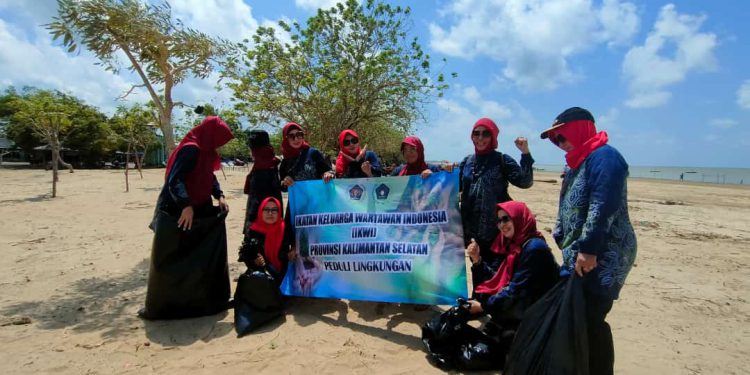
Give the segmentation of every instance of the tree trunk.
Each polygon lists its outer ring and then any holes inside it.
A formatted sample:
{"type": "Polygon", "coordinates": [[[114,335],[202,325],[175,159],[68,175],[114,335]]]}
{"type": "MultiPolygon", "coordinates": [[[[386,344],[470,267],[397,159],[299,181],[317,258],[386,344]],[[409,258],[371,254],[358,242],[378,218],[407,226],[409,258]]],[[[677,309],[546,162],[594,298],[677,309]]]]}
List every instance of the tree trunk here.
{"type": "Polygon", "coordinates": [[[50,144],[52,155],[52,173],[53,177],[52,192],[52,198],[56,197],[56,186],[58,179],[58,161],[59,153],[58,146],[56,140],[53,140],[50,144]]]}
{"type": "Polygon", "coordinates": [[[164,137],[164,141],[167,152],[168,157],[175,148],[175,142],[173,126],[172,127],[171,121],[173,105],[167,104],[165,107],[164,111],[159,113],[159,117],[160,127],[163,133],[164,137]]]}
{"type": "Polygon", "coordinates": [[[143,163],[143,159],[145,158],[147,148],[144,148],[143,150],[143,154],[139,159],[137,152],[137,147],[136,149],[136,153],[135,157],[136,161],[136,165],[141,179],[143,179],[142,168],[143,163]]]}
{"type": "Polygon", "coordinates": [[[129,192],[129,157],[131,148],[131,144],[129,142],[128,147],[128,149],[126,153],[125,164],[125,173],[124,171],[125,176],[126,188],[126,192],[129,192]]]}
{"type": "Polygon", "coordinates": [[[56,152],[57,160],[59,163],[59,164],[68,169],[70,173],[74,173],[74,170],[72,165],[64,161],[60,153],[60,151],[59,146],[56,152]]]}

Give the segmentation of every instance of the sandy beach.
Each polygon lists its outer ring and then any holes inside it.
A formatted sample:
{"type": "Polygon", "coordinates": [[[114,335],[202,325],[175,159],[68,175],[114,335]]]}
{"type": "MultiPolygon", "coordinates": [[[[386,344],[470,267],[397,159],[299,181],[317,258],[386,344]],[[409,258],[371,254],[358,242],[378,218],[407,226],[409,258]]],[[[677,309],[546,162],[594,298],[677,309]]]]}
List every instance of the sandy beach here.
{"type": "MultiPolygon", "coordinates": [[[[315,299],[292,299],[285,316],[256,333],[237,339],[234,331],[232,311],[208,317],[178,321],[145,322],[135,316],[144,301],[152,235],[148,226],[163,179],[164,170],[145,170],[143,180],[131,171],[130,192],[125,192],[123,170],[80,170],[72,174],[61,172],[57,198],[51,199],[50,171],[0,168],[0,343],[0,374],[99,374],[188,373],[192,374],[303,373],[442,373],[428,362],[420,340],[420,325],[441,307],[425,312],[378,303],[315,299]]],[[[750,187],[633,179],[629,181],[630,215],[638,236],[638,258],[620,298],[608,317],[614,333],[617,374],[750,374],[750,187]]],[[[514,199],[528,202],[548,240],[556,213],[560,182],[555,173],[537,173],[535,185],[530,190],[510,189],[514,199]]],[[[228,223],[230,273],[235,278],[245,267],[236,262],[246,197],[241,193],[246,170],[237,169],[219,177],[231,208],[228,223]]]]}

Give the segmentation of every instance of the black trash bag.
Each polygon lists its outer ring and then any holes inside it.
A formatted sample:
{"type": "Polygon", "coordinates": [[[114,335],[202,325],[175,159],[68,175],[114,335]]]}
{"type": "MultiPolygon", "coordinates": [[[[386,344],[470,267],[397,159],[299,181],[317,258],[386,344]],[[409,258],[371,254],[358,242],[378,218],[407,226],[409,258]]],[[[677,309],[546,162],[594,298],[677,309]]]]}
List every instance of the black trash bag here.
{"type": "Polygon", "coordinates": [[[460,344],[455,367],[465,370],[477,371],[499,369],[503,368],[506,351],[502,347],[497,338],[489,336],[489,335],[468,325],[461,330],[461,337],[462,343],[460,344]]]}
{"type": "Polygon", "coordinates": [[[265,272],[249,270],[240,276],[234,298],[235,309],[234,313],[235,331],[239,337],[249,333],[271,320],[282,315],[282,297],[279,289],[272,276],[265,272]]]}
{"type": "Polygon", "coordinates": [[[502,368],[505,351],[500,352],[497,339],[487,335],[481,331],[466,324],[471,317],[469,306],[464,299],[459,299],[457,305],[445,312],[432,318],[422,326],[422,339],[431,360],[439,367],[446,370],[451,369],[480,370],[498,369],[502,368]]]}
{"type": "Polygon", "coordinates": [[[589,375],[589,349],[586,322],[586,307],[583,291],[582,279],[575,274],[561,281],[528,309],[518,329],[509,353],[504,375],[589,375]]]}
{"type": "Polygon", "coordinates": [[[191,230],[185,232],[176,225],[178,219],[161,210],[157,210],[150,226],[155,233],[153,242],[145,308],[140,315],[144,318],[152,320],[189,318],[216,314],[227,309],[230,292],[229,276],[227,256],[227,241],[225,223],[226,213],[215,207],[206,212],[205,216],[194,218],[191,230]]]}

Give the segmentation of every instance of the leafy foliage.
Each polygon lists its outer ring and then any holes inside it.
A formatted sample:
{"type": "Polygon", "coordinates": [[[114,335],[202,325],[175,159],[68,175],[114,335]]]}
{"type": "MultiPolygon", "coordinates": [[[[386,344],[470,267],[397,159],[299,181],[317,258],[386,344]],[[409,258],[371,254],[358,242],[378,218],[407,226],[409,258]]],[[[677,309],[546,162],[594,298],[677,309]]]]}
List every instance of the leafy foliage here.
{"type": "Polygon", "coordinates": [[[350,0],[327,10],[320,10],[303,26],[296,22],[290,25],[282,21],[278,24],[291,35],[291,43],[286,43],[276,35],[272,27],[260,27],[252,39],[241,46],[241,54],[226,60],[223,76],[231,80],[226,84],[233,90],[236,108],[254,124],[270,123],[279,126],[290,120],[302,124],[307,131],[310,142],[330,153],[338,150],[337,138],[340,131],[349,128],[357,130],[371,145],[378,144],[379,152],[395,151],[415,120],[423,116],[424,107],[435,95],[440,96],[447,87],[442,73],[434,77],[430,75],[431,61],[429,55],[424,53],[417,39],[408,38],[410,9],[369,0],[361,6],[356,0],[350,0]]]}
{"type": "Polygon", "coordinates": [[[154,5],[137,0],[58,0],[58,14],[46,27],[56,41],[60,39],[70,53],[83,47],[95,54],[105,69],[117,74],[120,70],[120,62],[117,56],[121,51],[128,59],[128,70],[136,73],[144,84],[133,86],[123,97],[127,96],[135,87],[145,87],[149,93],[159,116],[159,124],[165,136],[166,147],[171,151],[175,147],[172,123],[172,111],[176,104],[172,97],[172,88],[190,76],[205,78],[213,71],[214,63],[225,54],[230,45],[225,41],[213,38],[201,32],[187,28],[178,20],[173,20],[169,4],[154,5]]]}

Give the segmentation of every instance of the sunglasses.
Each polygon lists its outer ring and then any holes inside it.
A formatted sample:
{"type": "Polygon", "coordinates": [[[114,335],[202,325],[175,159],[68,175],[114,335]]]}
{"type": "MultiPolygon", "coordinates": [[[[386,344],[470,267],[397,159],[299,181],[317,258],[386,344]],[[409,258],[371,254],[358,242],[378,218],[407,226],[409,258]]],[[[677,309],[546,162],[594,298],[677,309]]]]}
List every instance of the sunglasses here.
{"type": "Polygon", "coordinates": [[[472,136],[475,137],[479,138],[480,136],[486,138],[488,138],[492,136],[492,133],[488,130],[479,131],[481,130],[475,130],[472,132],[472,136]]]}
{"type": "Polygon", "coordinates": [[[287,138],[291,140],[300,139],[304,139],[305,134],[303,133],[305,132],[296,132],[294,133],[288,133],[287,138]]]}
{"type": "Polygon", "coordinates": [[[503,215],[505,216],[498,217],[497,222],[498,225],[508,223],[506,222],[510,222],[511,218],[507,215],[503,215]]]}
{"type": "Polygon", "coordinates": [[[353,137],[353,138],[343,140],[343,146],[349,146],[350,144],[355,145],[359,143],[359,139],[357,137],[353,137]]]}
{"type": "Polygon", "coordinates": [[[279,212],[279,209],[275,207],[271,208],[264,208],[261,210],[265,213],[270,213],[268,214],[277,213],[279,212]]]}
{"type": "Polygon", "coordinates": [[[567,141],[567,140],[562,134],[558,134],[551,132],[549,134],[549,138],[551,142],[558,146],[562,143],[568,142],[567,141]]]}

